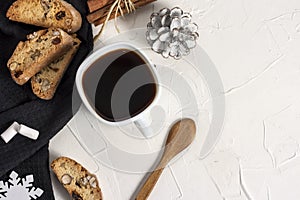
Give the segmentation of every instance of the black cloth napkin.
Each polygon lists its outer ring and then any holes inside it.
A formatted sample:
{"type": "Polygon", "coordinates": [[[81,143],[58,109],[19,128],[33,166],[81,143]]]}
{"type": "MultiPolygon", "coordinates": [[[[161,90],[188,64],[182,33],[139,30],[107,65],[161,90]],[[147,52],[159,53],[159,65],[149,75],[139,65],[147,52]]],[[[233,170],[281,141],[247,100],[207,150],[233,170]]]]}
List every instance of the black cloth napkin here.
{"type": "MultiPolygon", "coordinates": [[[[12,79],[6,65],[7,62],[19,41],[26,40],[26,35],[33,32],[44,28],[24,24],[7,20],[5,15],[7,10],[14,0],[4,0],[0,2],[0,134],[4,131],[15,121],[36,129],[40,131],[39,138],[35,141],[25,137],[17,135],[7,144],[0,138],[0,177],[4,177],[11,173],[12,168],[17,168],[21,165],[30,163],[27,160],[35,156],[39,150],[46,147],[49,141],[70,119],[75,111],[72,105],[72,95],[77,68],[93,48],[93,39],[91,26],[87,21],[85,17],[88,11],[86,0],[67,0],[82,14],[83,22],[81,29],[77,33],[78,37],[82,42],[80,47],[76,55],[65,74],[59,86],[53,99],[48,101],[39,99],[32,93],[30,81],[22,86],[17,85],[12,79]]],[[[49,157],[47,148],[43,150],[44,156],[49,157]]],[[[38,173],[40,169],[31,168],[38,173]]],[[[48,166],[44,166],[44,170],[48,170],[48,166]]]]}
{"type": "MultiPolygon", "coordinates": [[[[12,173],[16,173],[18,178],[22,179],[22,186],[25,178],[32,186],[27,188],[27,190],[38,190],[36,189],[42,190],[41,196],[33,192],[32,195],[38,197],[37,200],[54,200],[53,192],[51,183],[50,179],[50,175],[48,167],[49,167],[48,145],[46,145],[31,156],[21,163],[8,173],[2,176],[0,180],[6,183],[10,181],[12,173]],[[27,176],[33,176],[33,181],[28,180],[27,176]]],[[[5,197],[12,199],[11,195],[16,195],[10,193],[6,191],[2,193],[0,188],[0,195],[1,199],[5,197]]],[[[26,199],[30,196],[29,192],[22,195],[23,199],[19,199],[15,198],[13,199],[20,200],[26,199]]],[[[17,185],[12,183],[10,186],[11,190],[17,185]]]]}

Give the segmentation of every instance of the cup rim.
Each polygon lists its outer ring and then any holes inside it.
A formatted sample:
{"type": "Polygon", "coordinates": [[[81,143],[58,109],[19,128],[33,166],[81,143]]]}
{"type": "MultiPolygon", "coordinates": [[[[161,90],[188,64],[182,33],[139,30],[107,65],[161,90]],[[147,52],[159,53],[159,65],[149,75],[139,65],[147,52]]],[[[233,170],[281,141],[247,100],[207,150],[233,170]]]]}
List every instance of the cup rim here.
{"type": "Polygon", "coordinates": [[[145,54],[143,51],[139,50],[139,48],[132,44],[125,42],[117,42],[115,43],[109,44],[95,51],[91,54],[82,62],[77,71],[75,81],[76,87],[80,97],[83,103],[92,115],[102,122],[106,124],[114,126],[119,125],[125,125],[130,123],[136,121],[141,118],[143,114],[148,112],[157,102],[160,95],[160,80],[154,64],[150,62],[149,58],[145,54]],[[123,49],[121,48],[132,50],[136,52],[149,64],[156,83],[156,92],[155,96],[153,100],[146,108],[136,115],[127,119],[119,121],[109,121],[99,116],[91,105],[84,91],[83,84],[83,77],[85,72],[90,68],[92,63],[104,55],[110,52],[119,49],[123,49]]]}

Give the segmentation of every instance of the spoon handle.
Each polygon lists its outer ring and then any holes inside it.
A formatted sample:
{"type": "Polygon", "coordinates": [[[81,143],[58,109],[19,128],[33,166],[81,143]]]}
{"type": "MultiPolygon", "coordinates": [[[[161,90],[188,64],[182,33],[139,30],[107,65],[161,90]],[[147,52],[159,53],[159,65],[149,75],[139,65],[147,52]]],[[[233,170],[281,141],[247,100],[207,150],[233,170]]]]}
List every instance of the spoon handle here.
{"type": "Polygon", "coordinates": [[[151,173],[151,174],[140,190],[135,200],[146,200],[150,194],[157,182],[164,169],[165,168],[159,168],[157,169],[151,173]]]}

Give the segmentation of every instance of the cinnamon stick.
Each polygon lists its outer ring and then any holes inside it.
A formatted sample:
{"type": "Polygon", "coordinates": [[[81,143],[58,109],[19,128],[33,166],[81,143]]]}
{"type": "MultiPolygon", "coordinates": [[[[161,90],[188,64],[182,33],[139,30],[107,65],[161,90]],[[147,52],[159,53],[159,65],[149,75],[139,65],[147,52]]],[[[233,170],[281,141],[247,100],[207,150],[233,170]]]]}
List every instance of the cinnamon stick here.
{"type": "Polygon", "coordinates": [[[109,4],[99,9],[94,12],[87,15],[87,20],[91,23],[92,23],[103,16],[108,14],[110,7],[114,4],[109,4]]]}
{"type": "Polygon", "coordinates": [[[89,13],[90,11],[91,13],[99,9],[104,7],[105,6],[109,4],[111,4],[115,1],[113,0],[88,0],[87,3],[89,9],[89,13]]]}
{"type": "MultiPolygon", "coordinates": [[[[108,3],[108,4],[94,12],[89,14],[88,16],[87,14],[87,20],[91,23],[92,23],[97,20],[104,16],[106,16],[108,13],[115,0],[111,0],[113,1],[108,3]]],[[[144,0],[131,0],[134,5],[139,1],[146,1],[144,0]]],[[[123,6],[125,6],[123,2],[121,3],[122,11],[125,7],[123,6]]],[[[115,8],[113,12],[115,12],[116,8],[115,8]]]]}
{"type": "MultiPolygon", "coordinates": [[[[96,26],[101,24],[105,21],[110,8],[112,4],[110,5],[108,5],[100,9],[99,9],[95,12],[88,15],[87,18],[89,22],[94,24],[96,26]]],[[[135,8],[138,8],[153,2],[157,0],[132,0],[133,4],[134,4],[135,8]]],[[[112,14],[109,19],[111,19],[115,18],[115,13],[117,9],[117,7],[116,6],[113,10],[112,14]]],[[[121,7],[124,14],[126,14],[128,13],[126,8],[124,4],[122,4],[121,7]]],[[[119,12],[118,11],[117,16],[119,16],[122,14],[119,12]]]]}

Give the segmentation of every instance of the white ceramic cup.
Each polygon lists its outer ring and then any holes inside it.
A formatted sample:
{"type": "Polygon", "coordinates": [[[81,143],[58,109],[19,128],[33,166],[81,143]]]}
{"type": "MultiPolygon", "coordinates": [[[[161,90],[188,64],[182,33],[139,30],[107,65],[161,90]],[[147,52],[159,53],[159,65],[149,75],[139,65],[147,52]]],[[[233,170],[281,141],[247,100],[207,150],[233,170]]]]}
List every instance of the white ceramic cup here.
{"type": "Polygon", "coordinates": [[[152,64],[144,53],[136,47],[128,43],[124,42],[117,42],[119,43],[114,43],[97,50],[87,57],[80,66],[77,72],[76,77],[76,86],[83,103],[90,113],[100,121],[106,124],[114,126],[120,126],[129,124],[133,122],[146,138],[149,138],[154,135],[151,125],[152,121],[151,117],[150,112],[152,108],[156,103],[160,95],[159,78],[155,66],[152,64]],[[133,51],[137,53],[148,65],[148,67],[151,72],[153,76],[156,87],[156,92],[154,97],[152,101],[145,109],[141,111],[136,115],[130,118],[119,121],[109,121],[100,116],[96,111],[94,103],[91,102],[88,92],[92,95],[95,94],[97,85],[94,84],[99,81],[90,80],[91,84],[88,87],[84,86],[85,78],[85,73],[89,70],[96,70],[92,72],[93,76],[89,79],[96,79],[103,74],[97,72],[97,69],[90,69],[93,63],[94,63],[99,59],[109,53],[116,50],[120,50],[121,49],[125,49],[133,51]],[[99,73],[99,75],[96,74],[99,73]]]}

